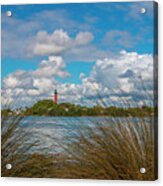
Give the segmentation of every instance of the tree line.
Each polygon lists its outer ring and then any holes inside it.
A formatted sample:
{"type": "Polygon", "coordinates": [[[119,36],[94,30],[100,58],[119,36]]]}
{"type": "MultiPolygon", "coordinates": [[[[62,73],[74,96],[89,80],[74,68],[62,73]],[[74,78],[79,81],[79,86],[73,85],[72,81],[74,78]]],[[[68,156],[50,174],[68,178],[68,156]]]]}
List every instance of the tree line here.
{"type": "MultiPolygon", "coordinates": [[[[32,107],[23,109],[19,111],[19,113],[20,114],[24,116],[103,116],[122,117],[126,117],[130,116],[135,117],[139,117],[152,116],[154,113],[154,108],[146,106],[139,107],[135,108],[132,107],[128,108],[123,108],[112,106],[108,107],[104,107],[97,105],[93,107],[89,107],[67,103],[56,104],[51,100],[41,100],[34,104],[32,107]]],[[[9,115],[7,114],[13,115],[17,113],[18,111],[7,109],[3,109],[5,110],[2,110],[2,115],[9,115]]]]}

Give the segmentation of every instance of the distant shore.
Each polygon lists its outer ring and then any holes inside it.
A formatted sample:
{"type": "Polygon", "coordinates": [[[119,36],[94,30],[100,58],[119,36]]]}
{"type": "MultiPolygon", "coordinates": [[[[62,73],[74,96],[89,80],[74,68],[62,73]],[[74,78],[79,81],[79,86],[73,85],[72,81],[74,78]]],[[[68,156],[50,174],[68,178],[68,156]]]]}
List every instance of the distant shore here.
{"type": "Polygon", "coordinates": [[[9,109],[3,109],[2,111],[2,115],[4,116],[13,115],[31,116],[53,116],[60,117],[58,116],[67,117],[103,117],[107,116],[114,117],[145,117],[154,116],[154,115],[156,108],[150,107],[148,106],[136,107],[122,108],[113,106],[107,107],[103,107],[98,105],[93,107],[89,107],[83,106],[67,103],[56,104],[51,100],[41,100],[36,103],[31,107],[23,109],[17,109],[13,110],[8,108],[9,109]]]}

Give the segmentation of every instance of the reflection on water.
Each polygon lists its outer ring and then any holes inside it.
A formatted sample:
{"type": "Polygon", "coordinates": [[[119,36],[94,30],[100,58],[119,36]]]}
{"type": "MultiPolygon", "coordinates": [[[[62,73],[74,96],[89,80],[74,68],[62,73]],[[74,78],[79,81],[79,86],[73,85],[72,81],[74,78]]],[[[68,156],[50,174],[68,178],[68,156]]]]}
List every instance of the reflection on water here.
{"type": "MultiPolygon", "coordinates": [[[[114,125],[115,122],[121,122],[125,124],[125,122],[131,120],[133,123],[140,122],[141,118],[132,118],[128,119],[124,118],[120,118],[100,117],[26,117],[21,121],[20,125],[26,133],[27,131],[27,136],[25,140],[26,141],[21,142],[25,144],[30,143],[37,141],[38,145],[31,148],[29,153],[35,153],[33,152],[44,153],[56,153],[64,151],[64,144],[69,143],[71,143],[79,138],[76,138],[79,136],[81,131],[84,131],[84,135],[87,135],[87,127],[90,127],[94,129],[92,130],[96,130],[97,125],[104,125],[109,127],[114,125]]],[[[143,118],[146,120],[150,123],[152,122],[150,118],[143,118]]]]}

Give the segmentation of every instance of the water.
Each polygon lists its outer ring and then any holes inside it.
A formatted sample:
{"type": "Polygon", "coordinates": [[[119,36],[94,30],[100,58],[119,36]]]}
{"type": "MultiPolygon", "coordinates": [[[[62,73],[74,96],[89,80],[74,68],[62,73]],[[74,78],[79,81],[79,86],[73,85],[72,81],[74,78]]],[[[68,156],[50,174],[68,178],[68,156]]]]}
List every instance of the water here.
{"type": "MultiPolygon", "coordinates": [[[[80,136],[81,132],[82,132],[84,136],[87,136],[88,132],[87,127],[92,128],[95,132],[98,125],[103,125],[108,127],[112,126],[117,122],[121,122],[125,124],[127,120],[132,120],[133,124],[140,121],[140,118],[121,118],[99,117],[39,117],[33,116],[35,117],[25,117],[20,123],[21,128],[27,133],[26,138],[22,141],[21,141],[24,146],[28,146],[28,144],[32,144],[37,141],[37,145],[33,146],[28,152],[29,153],[34,153],[51,154],[63,152],[65,150],[64,147],[66,144],[70,144],[70,145],[75,141],[79,139],[78,136],[80,136]]],[[[143,118],[146,120],[150,123],[150,118],[143,118]]]]}
{"type": "Polygon", "coordinates": [[[82,133],[84,130],[84,135],[87,135],[87,131],[86,129],[87,127],[92,128],[96,131],[96,125],[100,124],[104,124],[109,119],[106,117],[26,117],[21,121],[20,125],[28,134],[27,140],[26,143],[33,143],[38,140],[39,144],[39,145],[31,149],[30,152],[47,153],[56,153],[64,151],[63,146],[69,143],[73,143],[76,139],[77,141],[80,134],[82,130],[82,133]]]}

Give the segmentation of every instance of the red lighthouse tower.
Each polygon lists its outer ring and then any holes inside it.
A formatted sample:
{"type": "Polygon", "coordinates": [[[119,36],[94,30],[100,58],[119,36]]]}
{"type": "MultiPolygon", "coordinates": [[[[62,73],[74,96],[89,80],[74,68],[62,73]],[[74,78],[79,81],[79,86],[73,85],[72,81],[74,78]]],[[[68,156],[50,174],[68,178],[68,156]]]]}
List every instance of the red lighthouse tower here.
{"type": "Polygon", "coordinates": [[[58,96],[57,89],[55,89],[54,94],[54,103],[57,104],[58,102],[58,96]]]}

